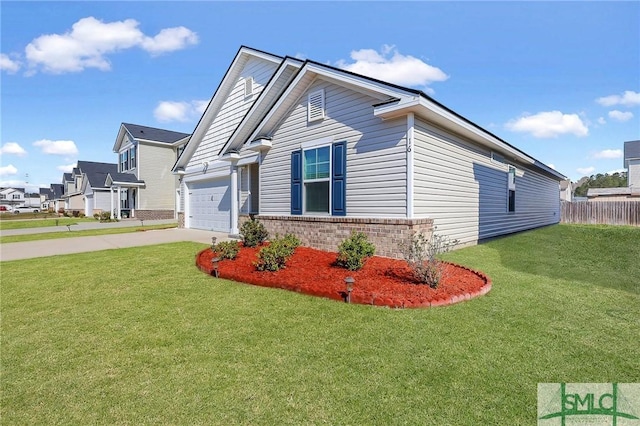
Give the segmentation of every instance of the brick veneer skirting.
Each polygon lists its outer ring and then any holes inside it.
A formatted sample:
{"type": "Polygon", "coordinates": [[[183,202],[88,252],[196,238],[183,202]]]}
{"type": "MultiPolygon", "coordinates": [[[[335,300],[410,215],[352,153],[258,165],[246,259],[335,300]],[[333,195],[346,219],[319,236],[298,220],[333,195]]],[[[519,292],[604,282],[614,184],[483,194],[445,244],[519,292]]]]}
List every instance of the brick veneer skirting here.
{"type": "Polygon", "coordinates": [[[178,228],[185,228],[185,219],[184,212],[178,212],[177,214],[178,224],[178,228]]]}
{"type": "MultiPolygon", "coordinates": [[[[423,231],[429,235],[433,230],[433,219],[387,219],[365,218],[333,217],[276,216],[256,215],[255,217],[264,225],[272,237],[279,234],[293,233],[300,239],[303,245],[327,251],[337,251],[338,245],[354,231],[359,231],[365,233],[376,248],[376,255],[395,258],[402,258],[402,245],[409,241],[414,232],[423,231]]],[[[247,215],[240,215],[239,225],[250,219],[247,215]]]]}
{"type": "Polygon", "coordinates": [[[175,212],[172,210],[141,210],[135,209],[135,218],[142,220],[156,220],[173,219],[175,216],[175,212]]]}

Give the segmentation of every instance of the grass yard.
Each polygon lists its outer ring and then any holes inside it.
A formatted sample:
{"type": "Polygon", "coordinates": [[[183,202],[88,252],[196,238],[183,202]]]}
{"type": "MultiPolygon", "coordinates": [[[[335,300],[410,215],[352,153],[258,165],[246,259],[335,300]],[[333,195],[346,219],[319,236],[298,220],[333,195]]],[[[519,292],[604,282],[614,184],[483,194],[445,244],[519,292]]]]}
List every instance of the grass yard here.
{"type": "Polygon", "coordinates": [[[640,290],[640,228],[559,225],[500,239],[451,253],[446,258],[485,271],[494,281],[489,295],[451,306],[422,310],[398,310],[340,303],[284,291],[215,280],[194,268],[194,256],[205,244],[181,243],[1,263],[1,424],[46,424],[442,424],[515,425],[536,423],[536,391],[538,382],[640,382],[640,290]]]}
{"type": "Polygon", "coordinates": [[[0,244],[41,240],[47,240],[63,238],[68,238],[103,235],[128,233],[142,231],[175,228],[177,224],[155,224],[145,226],[113,228],[93,229],[82,230],[76,231],[72,226],[70,232],[57,232],[30,234],[18,235],[0,236],[0,244]]]}
{"type": "Polygon", "coordinates": [[[20,214],[3,215],[0,221],[0,229],[7,230],[45,227],[75,225],[81,222],[97,222],[96,218],[53,217],[48,214],[36,214],[22,213],[20,214]],[[28,218],[22,217],[24,216],[28,216],[28,218]]]}

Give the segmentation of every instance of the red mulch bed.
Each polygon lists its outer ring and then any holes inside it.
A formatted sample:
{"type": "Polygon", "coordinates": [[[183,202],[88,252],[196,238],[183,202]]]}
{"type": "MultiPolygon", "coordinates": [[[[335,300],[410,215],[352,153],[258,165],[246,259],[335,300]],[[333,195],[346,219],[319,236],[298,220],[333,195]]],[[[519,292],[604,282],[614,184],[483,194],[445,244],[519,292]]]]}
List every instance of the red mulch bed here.
{"type": "MultiPolygon", "coordinates": [[[[413,278],[410,270],[404,261],[374,256],[366,260],[364,267],[358,271],[350,271],[334,265],[337,254],[306,247],[298,247],[283,269],[277,272],[257,271],[253,263],[257,258],[258,248],[242,247],[236,259],[219,261],[219,277],[245,283],[268,287],[279,288],[337,300],[345,300],[346,292],[345,277],[352,276],[355,282],[351,296],[351,303],[367,304],[397,308],[412,308],[448,305],[486,294],[491,288],[491,280],[484,274],[453,263],[447,263],[445,277],[436,290],[426,285],[418,285],[413,278]]],[[[212,274],[213,268],[211,261],[215,254],[208,247],[196,255],[196,266],[205,273],[212,274]]]]}

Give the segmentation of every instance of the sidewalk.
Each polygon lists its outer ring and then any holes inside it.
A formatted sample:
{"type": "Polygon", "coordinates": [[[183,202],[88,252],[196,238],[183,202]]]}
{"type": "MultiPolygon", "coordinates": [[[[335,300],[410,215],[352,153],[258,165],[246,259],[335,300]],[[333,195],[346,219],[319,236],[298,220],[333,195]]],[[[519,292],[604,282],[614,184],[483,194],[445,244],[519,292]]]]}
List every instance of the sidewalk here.
{"type": "MultiPolygon", "coordinates": [[[[152,230],[119,234],[54,239],[4,244],[0,244],[0,261],[7,261],[50,256],[130,247],[161,244],[173,242],[188,241],[198,242],[210,245],[214,236],[216,237],[218,242],[230,239],[226,233],[182,228],[170,228],[172,229],[152,230]]],[[[139,220],[130,226],[140,226],[139,220]]],[[[122,221],[116,224],[122,226],[122,221]]],[[[65,225],[63,230],[68,232],[65,225]]],[[[52,231],[39,231],[43,233],[52,231]]],[[[38,228],[42,230],[49,228],[38,228]]],[[[89,222],[87,224],[94,225],[89,222]]]]}
{"type": "MultiPolygon", "coordinates": [[[[176,219],[158,220],[150,220],[142,222],[136,219],[126,219],[118,222],[110,222],[100,223],[99,221],[85,222],[80,222],[75,225],[70,225],[71,231],[94,229],[118,228],[127,227],[138,227],[155,225],[160,224],[177,224],[176,219]]],[[[69,228],[65,225],[61,225],[57,226],[6,230],[0,229],[0,236],[35,234],[55,232],[69,232],[69,228]]]]}

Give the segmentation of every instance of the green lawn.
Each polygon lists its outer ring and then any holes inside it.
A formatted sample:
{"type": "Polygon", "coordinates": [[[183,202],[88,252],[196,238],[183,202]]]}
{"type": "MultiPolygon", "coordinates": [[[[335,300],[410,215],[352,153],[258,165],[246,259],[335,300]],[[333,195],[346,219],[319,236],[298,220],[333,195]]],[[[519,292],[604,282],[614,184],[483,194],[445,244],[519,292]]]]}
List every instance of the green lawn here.
{"type": "Polygon", "coordinates": [[[146,226],[110,228],[82,230],[76,231],[72,225],[69,232],[55,232],[4,236],[0,236],[0,244],[12,243],[19,242],[65,238],[114,234],[118,234],[159,229],[164,229],[175,228],[177,224],[155,224],[146,226]]]}
{"type": "Polygon", "coordinates": [[[213,279],[194,268],[194,254],[206,244],[180,243],[2,263],[1,312],[1,424],[20,424],[362,424],[515,425],[536,423],[536,386],[540,382],[640,382],[640,293],[637,282],[640,275],[640,228],[559,225],[504,238],[451,253],[447,258],[484,271],[494,280],[489,295],[452,306],[420,310],[399,310],[346,304],[284,291],[213,279]]]}
{"type": "Polygon", "coordinates": [[[0,229],[7,230],[33,228],[60,226],[73,225],[82,222],[96,222],[96,218],[84,218],[62,217],[52,217],[47,214],[34,214],[22,213],[15,215],[3,215],[2,220],[0,220],[0,229]],[[22,217],[28,215],[29,218],[22,217]]]}

